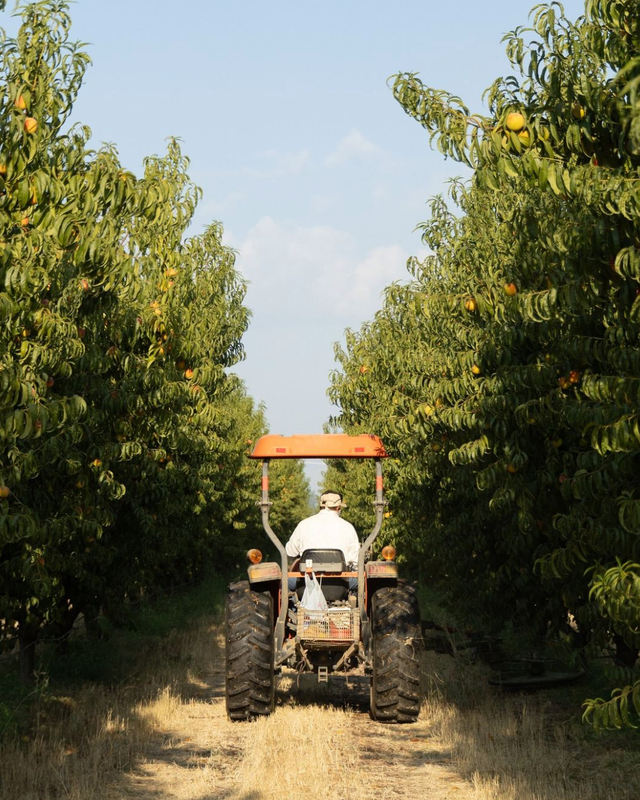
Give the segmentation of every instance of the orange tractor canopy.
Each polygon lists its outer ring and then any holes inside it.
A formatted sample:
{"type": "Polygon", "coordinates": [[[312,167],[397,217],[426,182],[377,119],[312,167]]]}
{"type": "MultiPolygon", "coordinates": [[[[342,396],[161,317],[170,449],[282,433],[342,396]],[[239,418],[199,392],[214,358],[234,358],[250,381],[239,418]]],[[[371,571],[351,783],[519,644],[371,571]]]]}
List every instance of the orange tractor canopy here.
{"type": "Polygon", "coordinates": [[[294,458],[299,459],[324,458],[384,458],[388,455],[380,438],[370,434],[351,435],[343,434],[313,434],[288,436],[274,435],[265,435],[258,440],[253,451],[248,457],[258,459],[294,458]]]}

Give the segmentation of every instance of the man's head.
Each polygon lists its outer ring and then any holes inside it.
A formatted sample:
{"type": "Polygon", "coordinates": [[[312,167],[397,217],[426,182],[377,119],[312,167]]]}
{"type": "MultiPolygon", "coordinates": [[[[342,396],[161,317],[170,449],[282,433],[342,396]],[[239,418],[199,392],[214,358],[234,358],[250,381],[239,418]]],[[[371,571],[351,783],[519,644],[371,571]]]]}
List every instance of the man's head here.
{"type": "Polygon", "coordinates": [[[321,510],[326,508],[335,511],[339,513],[346,505],[343,500],[342,494],[332,491],[326,491],[321,495],[320,504],[321,510]]]}

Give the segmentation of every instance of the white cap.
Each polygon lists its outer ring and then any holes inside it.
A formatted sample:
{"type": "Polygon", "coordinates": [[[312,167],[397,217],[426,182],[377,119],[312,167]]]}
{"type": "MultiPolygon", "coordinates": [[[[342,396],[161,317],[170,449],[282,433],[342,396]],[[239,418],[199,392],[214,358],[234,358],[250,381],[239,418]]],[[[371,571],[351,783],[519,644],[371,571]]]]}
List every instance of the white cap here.
{"type": "Polygon", "coordinates": [[[342,501],[341,495],[335,492],[328,491],[322,494],[320,500],[320,504],[321,508],[327,508],[331,509],[340,508],[345,508],[347,504],[342,501]]]}

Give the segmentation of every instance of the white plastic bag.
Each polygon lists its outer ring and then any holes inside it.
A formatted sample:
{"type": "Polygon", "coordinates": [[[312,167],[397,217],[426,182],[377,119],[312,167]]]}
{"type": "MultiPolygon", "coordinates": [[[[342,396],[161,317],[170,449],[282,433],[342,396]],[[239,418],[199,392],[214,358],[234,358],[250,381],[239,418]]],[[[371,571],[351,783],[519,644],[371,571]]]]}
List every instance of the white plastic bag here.
{"type": "Polygon", "coordinates": [[[308,610],[325,610],[329,607],[322,591],[321,586],[313,572],[305,574],[305,590],[301,602],[301,606],[308,610]]]}

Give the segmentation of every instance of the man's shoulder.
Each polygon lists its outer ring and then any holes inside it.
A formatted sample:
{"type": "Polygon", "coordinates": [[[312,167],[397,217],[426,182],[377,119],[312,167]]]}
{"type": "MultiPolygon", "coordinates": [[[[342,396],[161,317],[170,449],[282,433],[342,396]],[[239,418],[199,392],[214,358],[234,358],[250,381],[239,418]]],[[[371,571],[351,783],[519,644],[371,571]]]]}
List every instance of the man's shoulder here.
{"type": "Polygon", "coordinates": [[[346,520],[342,518],[338,518],[338,522],[340,527],[341,527],[345,530],[353,531],[355,534],[355,528],[351,523],[346,520]]]}
{"type": "Polygon", "coordinates": [[[297,528],[302,528],[311,525],[313,525],[320,515],[316,514],[310,516],[303,519],[298,523],[297,528]]]}

